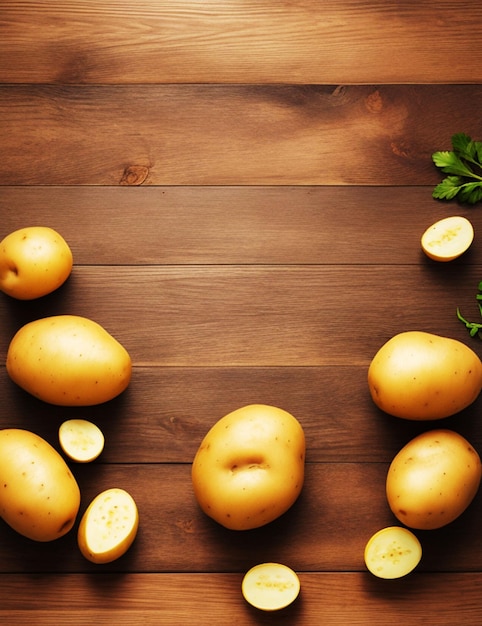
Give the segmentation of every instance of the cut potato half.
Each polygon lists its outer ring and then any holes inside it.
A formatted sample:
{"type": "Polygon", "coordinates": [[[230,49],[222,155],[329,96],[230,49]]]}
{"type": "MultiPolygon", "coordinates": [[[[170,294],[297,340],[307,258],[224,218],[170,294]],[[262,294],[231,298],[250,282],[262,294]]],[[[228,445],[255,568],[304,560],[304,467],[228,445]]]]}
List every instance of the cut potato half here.
{"type": "Polygon", "coordinates": [[[273,611],[285,608],[293,602],[298,596],[300,589],[300,582],[296,573],[290,568],[284,565],[276,563],[264,563],[253,567],[246,574],[242,583],[242,593],[247,602],[259,609],[266,611],[273,611]]]}
{"type": "Polygon", "coordinates": [[[365,563],[369,571],[379,578],[390,579],[401,578],[414,570],[421,560],[422,550],[419,540],[411,531],[403,527],[392,526],[381,529],[370,538],[366,545],[364,556],[365,563]]]}
{"type": "Polygon", "coordinates": [[[70,458],[75,461],[84,463],[92,461],[100,455],[104,447],[104,436],[102,432],[96,425],[89,421],[82,419],[71,419],[62,423],[59,429],[59,442],[64,453],[70,458]]]}
{"type": "Polygon", "coordinates": [[[136,536],[139,523],[139,518],[137,506],[131,495],[125,490],[118,488],[111,488],[101,493],[92,501],[82,517],[78,531],[78,544],[81,552],[86,559],[97,564],[104,564],[120,558],[130,547],[136,536]]]}
{"type": "Polygon", "coordinates": [[[438,221],[428,228],[423,234],[421,240],[421,245],[423,250],[428,257],[434,260],[444,262],[453,260],[463,254],[470,246],[474,237],[474,230],[470,221],[464,217],[460,216],[452,216],[438,221]]]}

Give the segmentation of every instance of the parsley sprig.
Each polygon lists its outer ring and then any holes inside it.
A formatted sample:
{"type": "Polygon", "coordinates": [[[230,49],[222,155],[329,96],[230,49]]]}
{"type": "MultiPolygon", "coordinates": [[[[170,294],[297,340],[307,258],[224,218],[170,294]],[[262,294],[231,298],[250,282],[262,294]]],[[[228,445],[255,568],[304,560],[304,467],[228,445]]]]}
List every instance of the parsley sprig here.
{"type": "MultiPolygon", "coordinates": [[[[470,322],[465,319],[460,312],[459,308],[457,308],[457,316],[460,321],[463,322],[466,327],[469,331],[471,337],[478,335],[482,340],[482,323],[470,322]]],[[[476,298],[481,316],[482,316],[482,281],[480,281],[478,287],[479,292],[476,296],[476,298]]]]}
{"type": "Polygon", "coordinates": [[[436,199],[450,200],[458,196],[461,202],[472,204],[482,200],[482,141],[474,141],[467,134],[459,133],[452,136],[452,151],[436,151],[432,156],[433,163],[444,172],[449,175],[435,187],[432,195],[436,199]]]}

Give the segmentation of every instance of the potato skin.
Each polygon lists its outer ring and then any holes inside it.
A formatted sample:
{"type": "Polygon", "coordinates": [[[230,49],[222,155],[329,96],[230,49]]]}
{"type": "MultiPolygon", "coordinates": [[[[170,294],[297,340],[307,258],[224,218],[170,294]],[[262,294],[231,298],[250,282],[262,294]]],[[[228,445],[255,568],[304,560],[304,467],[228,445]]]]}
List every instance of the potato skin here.
{"type": "Polygon", "coordinates": [[[52,541],[65,535],[74,525],[80,505],[80,492],[77,482],[61,455],[44,439],[32,432],[21,429],[1,429],[0,434],[0,515],[14,530],[30,539],[41,542],[52,541]]]}
{"type": "Polygon", "coordinates": [[[476,353],[460,341],[420,331],[407,331],[394,336],[382,346],[371,361],[368,372],[368,385],[371,396],[376,405],[385,412],[394,416],[411,420],[430,420],[441,419],[456,414],[474,402],[482,388],[482,362],[476,353]]]}
{"type": "Polygon", "coordinates": [[[192,467],[192,481],[196,499],[204,512],[225,527],[234,530],[246,530],[262,526],[274,520],[288,510],[300,494],[304,482],[305,438],[301,424],[289,413],[281,409],[267,405],[253,404],[238,409],[221,418],[206,434],[195,456],[192,467]]]}
{"type": "Polygon", "coordinates": [[[73,263],[73,256],[70,247],[61,235],[50,227],[33,226],[16,230],[5,237],[0,243],[0,289],[8,295],[21,300],[32,300],[48,294],[55,290],[63,284],[71,274],[73,263]]]}
{"type": "Polygon", "coordinates": [[[464,437],[454,431],[446,429],[436,429],[421,434],[405,445],[394,458],[387,473],[386,486],[387,498],[390,508],[399,521],[411,528],[425,530],[437,529],[450,523],[462,514],[473,500],[479,488],[482,472],[479,454],[464,437]]]}
{"type": "Polygon", "coordinates": [[[20,328],[11,341],[8,349],[6,363],[7,371],[12,380],[26,391],[43,401],[59,406],[85,406],[99,404],[112,399],[124,391],[130,382],[132,366],[130,356],[124,347],[101,326],[88,318],[72,315],[59,315],[33,321],[20,328]]]}

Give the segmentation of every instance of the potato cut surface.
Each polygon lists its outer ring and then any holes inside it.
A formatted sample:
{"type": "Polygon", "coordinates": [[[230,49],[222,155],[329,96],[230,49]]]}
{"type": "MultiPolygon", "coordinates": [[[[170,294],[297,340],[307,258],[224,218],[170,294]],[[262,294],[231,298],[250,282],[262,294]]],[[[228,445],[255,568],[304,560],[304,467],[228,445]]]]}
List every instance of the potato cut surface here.
{"type": "Polygon", "coordinates": [[[432,259],[438,261],[450,261],[462,255],[470,246],[474,237],[474,230],[470,221],[464,217],[460,216],[451,216],[438,221],[428,228],[422,236],[421,241],[422,248],[426,255],[432,259]]]}
{"type": "Polygon", "coordinates": [[[62,423],[59,429],[59,441],[62,449],[67,456],[73,460],[79,462],[90,462],[97,458],[101,453],[104,447],[104,436],[100,428],[90,421],[82,419],[71,419],[62,423]]]}
{"type": "Polygon", "coordinates": [[[106,563],[115,560],[124,554],[130,547],[136,536],[139,522],[137,505],[131,495],[123,489],[117,488],[112,488],[101,493],[93,500],[84,514],[79,526],[78,537],[79,547],[84,557],[95,563],[106,563]]]}
{"type": "Polygon", "coordinates": [[[281,609],[286,607],[296,599],[300,590],[300,582],[296,573],[290,568],[282,564],[274,563],[264,563],[251,568],[246,574],[242,583],[242,592],[244,597],[252,606],[265,611],[272,611],[281,609]]]}
{"type": "Polygon", "coordinates": [[[389,579],[401,578],[415,569],[421,559],[422,553],[421,545],[418,539],[411,531],[402,527],[392,526],[380,530],[370,538],[366,546],[364,555],[366,566],[371,573],[380,578],[389,579]]]}

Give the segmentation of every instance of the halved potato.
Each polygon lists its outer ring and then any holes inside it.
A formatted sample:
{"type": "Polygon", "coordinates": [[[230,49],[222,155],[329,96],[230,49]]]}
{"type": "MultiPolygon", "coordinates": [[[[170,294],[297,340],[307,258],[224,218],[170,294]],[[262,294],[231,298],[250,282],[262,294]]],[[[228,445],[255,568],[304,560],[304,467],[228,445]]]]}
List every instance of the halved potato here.
{"type": "Polygon", "coordinates": [[[414,570],[421,560],[422,550],[419,540],[413,533],[404,527],[390,526],[380,530],[373,535],[366,544],[364,555],[365,564],[370,572],[379,578],[390,579],[401,578],[414,570]]]}
{"type": "Polygon", "coordinates": [[[104,564],[120,558],[129,548],[133,542],[137,533],[139,522],[138,508],[132,496],[125,490],[118,488],[111,488],[101,493],[92,501],[82,517],[78,531],[78,544],[81,552],[86,559],[97,564],[104,564]]]}
{"type": "Polygon", "coordinates": [[[59,442],[64,453],[71,459],[77,462],[86,463],[94,460],[100,455],[104,447],[104,436],[101,430],[93,423],[87,420],[81,419],[71,419],[62,423],[59,429],[59,442]]]}
{"type": "Polygon", "coordinates": [[[275,611],[286,607],[292,603],[298,596],[300,589],[300,582],[298,576],[292,569],[285,565],[277,563],[262,563],[251,568],[246,574],[242,583],[242,593],[247,602],[259,609],[266,611],[275,611]]]}
{"type": "Polygon", "coordinates": [[[470,246],[474,237],[474,230],[470,221],[464,217],[460,216],[451,216],[438,221],[428,228],[423,234],[421,238],[421,246],[426,255],[433,260],[445,262],[453,260],[463,254],[470,246]]]}

